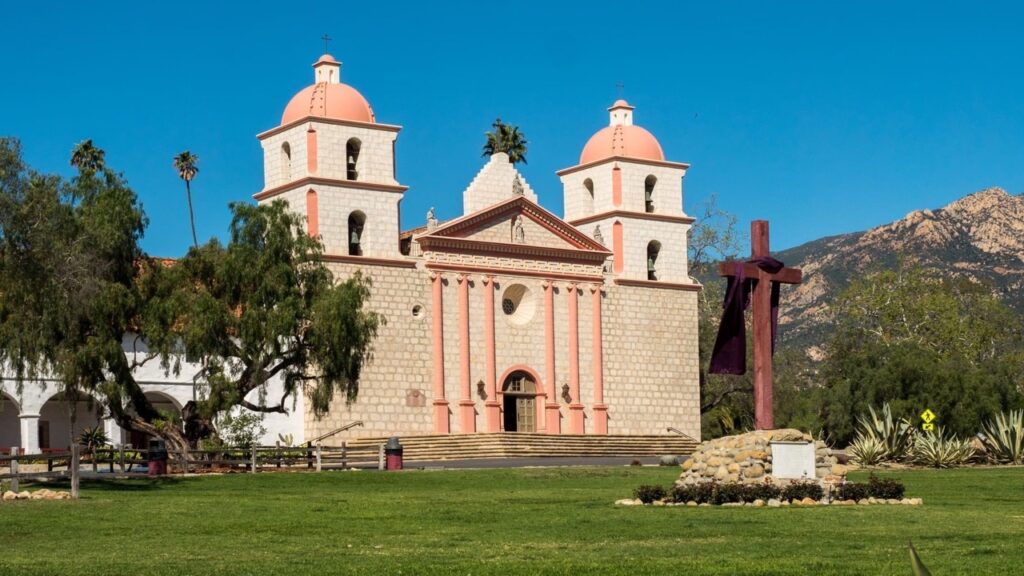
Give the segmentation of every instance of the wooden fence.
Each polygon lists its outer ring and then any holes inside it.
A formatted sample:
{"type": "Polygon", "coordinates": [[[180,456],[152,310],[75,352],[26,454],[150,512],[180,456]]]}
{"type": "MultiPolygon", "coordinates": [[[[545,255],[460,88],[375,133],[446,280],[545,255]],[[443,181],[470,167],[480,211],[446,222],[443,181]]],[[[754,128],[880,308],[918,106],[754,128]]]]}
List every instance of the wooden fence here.
{"type": "Polygon", "coordinates": [[[384,445],[351,447],[342,442],[341,446],[308,445],[299,447],[255,446],[249,449],[228,449],[176,451],[153,451],[127,446],[103,447],[87,453],[81,446],[74,446],[68,451],[49,451],[37,454],[24,454],[19,448],[12,448],[9,454],[0,454],[0,480],[10,480],[10,490],[18,492],[21,480],[46,480],[71,478],[72,497],[77,498],[82,465],[93,474],[113,474],[121,477],[146,476],[151,455],[158,456],[166,452],[169,473],[232,472],[242,471],[253,473],[260,471],[316,471],[361,468],[385,469],[384,445]],[[22,470],[29,465],[37,465],[46,463],[46,470],[22,470]]]}

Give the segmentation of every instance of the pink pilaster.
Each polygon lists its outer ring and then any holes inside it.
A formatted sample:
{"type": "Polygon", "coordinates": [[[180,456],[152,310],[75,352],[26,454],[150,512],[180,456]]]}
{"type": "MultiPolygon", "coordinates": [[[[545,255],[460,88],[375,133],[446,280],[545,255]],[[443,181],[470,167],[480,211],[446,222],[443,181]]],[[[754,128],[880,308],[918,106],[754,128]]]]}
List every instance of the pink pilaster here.
{"type": "Polygon", "coordinates": [[[315,238],[319,237],[318,194],[312,189],[307,191],[306,201],[307,217],[307,227],[308,233],[311,237],[315,238]]]}
{"type": "Polygon", "coordinates": [[[567,287],[568,293],[568,340],[570,392],[572,400],[570,404],[569,433],[574,434],[584,434],[584,407],[580,401],[579,339],[578,328],[578,289],[576,283],[569,283],[567,287]]]}
{"type": "Polygon", "coordinates": [[[546,411],[545,418],[545,429],[548,434],[560,434],[561,429],[560,406],[558,400],[558,387],[556,382],[555,367],[554,305],[553,284],[549,281],[544,281],[542,285],[544,292],[545,336],[545,379],[544,388],[547,394],[545,407],[546,411]]]}
{"type": "Polygon", "coordinates": [[[622,205],[622,177],[621,170],[616,162],[613,168],[612,175],[612,186],[613,204],[615,208],[620,208],[622,205]]]}
{"type": "Polygon", "coordinates": [[[307,169],[310,175],[316,174],[318,168],[317,149],[317,132],[311,126],[307,131],[307,169]]]}
{"type": "Polygon", "coordinates": [[[497,399],[495,348],[494,285],[493,276],[484,276],[483,281],[484,308],[485,352],[485,381],[487,397],[485,404],[486,432],[500,432],[500,408],[501,404],[497,399]]]}
{"type": "Polygon", "coordinates": [[[472,433],[476,432],[475,421],[475,406],[471,397],[470,364],[470,353],[469,294],[469,276],[465,274],[459,274],[457,278],[458,284],[458,289],[460,357],[460,380],[461,398],[459,402],[460,422],[460,433],[472,433]]]}
{"type": "Polygon", "coordinates": [[[443,276],[437,272],[431,275],[432,282],[433,342],[433,425],[435,434],[450,434],[449,409],[448,402],[445,397],[444,364],[443,296],[443,276]]]}
{"type": "Polygon", "coordinates": [[[604,403],[603,392],[603,352],[602,329],[602,300],[601,285],[593,284],[589,287],[592,295],[592,322],[593,326],[592,337],[593,342],[592,359],[592,372],[594,376],[594,404],[593,408],[594,428],[594,433],[600,435],[608,434],[607,425],[607,407],[604,403]]]}

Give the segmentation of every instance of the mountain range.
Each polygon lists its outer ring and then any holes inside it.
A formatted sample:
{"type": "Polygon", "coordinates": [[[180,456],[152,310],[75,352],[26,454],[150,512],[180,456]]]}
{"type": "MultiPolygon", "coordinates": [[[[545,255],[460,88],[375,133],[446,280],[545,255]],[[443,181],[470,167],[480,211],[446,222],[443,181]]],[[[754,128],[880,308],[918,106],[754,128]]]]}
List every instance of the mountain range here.
{"type": "Polygon", "coordinates": [[[776,257],[790,266],[801,268],[804,274],[803,285],[783,287],[780,320],[780,338],[782,346],[800,346],[813,358],[819,358],[830,325],[829,304],[854,279],[876,270],[894,267],[901,258],[940,272],[968,278],[987,286],[1009,306],[1024,314],[1024,195],[1012,195],[1001,188],[995,187],[976,192],[937,209],[915,211],[900,220],[865,231],[826,237],[777,253],[776,257]]]}

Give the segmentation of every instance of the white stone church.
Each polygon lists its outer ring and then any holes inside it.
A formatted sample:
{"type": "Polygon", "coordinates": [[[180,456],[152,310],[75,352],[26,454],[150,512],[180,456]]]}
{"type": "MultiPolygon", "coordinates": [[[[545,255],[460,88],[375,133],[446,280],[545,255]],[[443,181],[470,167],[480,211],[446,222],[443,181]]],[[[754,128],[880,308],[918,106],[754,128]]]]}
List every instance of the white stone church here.
{"type": "MultiPolygon", "coordinates": [[[[402,127],[379,122],[367,100],[354,88],[341,82],[341,63],[326,54],[313,65],[314,83],[298,92],[286,106],[280,125],[258,135],[264,152],[265,188],[254,196],[259,203],[282,199],[307,218],[309,233],[322,238],[327,263],[339,278],[360,270],[373,281],[370,305],[388,319],[373,346],[373,360],[364,368],[358,400],[349,405],[340,397],[325,418],[317,421],[299,399],[292,414],[265,416],[266,444],[287,433],[298,443],[359,419],[365,423],[349,436],[415,435],[502,432],[603,435],[662,434],[671,426],[696,439],[700,434],[697,325],[697,283],[688,275],[687,234],[693,220],[683,212],[683,179],[689,165],[667,160],[655,136],[633,122],[634,107],[619,99],[609,109],[609,122],[585,142],[577,164],[559,171],[566,211],[562,218],[539,206],[537,195],[504,153],[493,154],[463,192],[463,216],[441,223],[428,213],[424,227],[401,231],[398,207],[409,188],[397,180],[394,145],[402,127]]],[[[66,448],[70,437],[69,407],[52,383],[26,383],[19,395],[10,379],[0,382],[0,447],[66,448]]],[[[138,379],[149,396],[167,410],[178,410],[195,394],[191,371],[175,377],[149,367],[138,379]]],[[[80,403],[73,426],[77,429],[103,421],[113,439],[139,443],[103,417],[102,406],[80,403]]],[[[126,354],[141,345],[126,337],[126,354]]]]}

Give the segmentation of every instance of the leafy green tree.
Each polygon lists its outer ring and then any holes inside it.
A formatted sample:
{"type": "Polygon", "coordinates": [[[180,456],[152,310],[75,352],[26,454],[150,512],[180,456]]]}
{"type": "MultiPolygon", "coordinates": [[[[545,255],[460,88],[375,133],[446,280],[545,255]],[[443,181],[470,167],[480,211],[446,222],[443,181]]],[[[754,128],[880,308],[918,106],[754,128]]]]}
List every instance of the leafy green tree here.
{"type": "MultiPolygon", "coordinates": [[[[68,401],[94,394],[106,400],[124,398],[132,404],[131,418],[115,414],[124,428],[166,437],[173,445],[183,446],[181,434],[158,430],[154,423],[158,415],[130,374],[140,361],[125,355],[121,341],[136,325],[141,304],[135,278],[149,266],[138,244],[147,222],[136,195],[118,174],[94,160],[76,160],[80,172],[69,182],[30,170],[22,161],[18,141],[0,138],[0,295],[0,363],[10,367],[19,389],[25,379],[47,375],[55,378],[68,401]]],[[[102,152],[93,150],[81,158],[102,158],[102,152]]]]}
{"type": "Polygon", "coordinates": [[[490,156],[496,153],[503,152],[507,154],[513,164],[521,162],[526,165],[527,141],[518,127],[503,123],[499,117],[492,125],[493,130],[485,132],[486,141],[483,147],[482,156],[490,156]]]}
{"type": "Polygon", "coordinates": [[[823,391],[822,418],[831,438],[841,443],[851,440],[858,415],[889,401],[895,415],[920,422],[918,415],[927,407],[939,415],[939,424],[960,436],[976,434],[983,420],[999,411],[1020,406],[1024,400],[1024,334],[1020,318],[983,287],[961,279],[939,279],[921,268],[900,263],[897,269],[878,272],[855,282],[841,294],[834,307],[835,328],[821,372],[827,388],[823,391]]]}
{"type": "Polygon", "coordinates": [[[370,285],[358,275],[338,284],[321,260],[322,246],[304,232],[301,219],[280,202],[265,206],[235,205],[230,241],[226,247],[214,240],[172,265],[146,258],[138,245],[147,221],[136,196],[120,176],[104,166],[98,173],[82,167],[70,182],[34,172],[22,162],[18,141],[0,138],[0,312],[0,363],[9,366],[19,388],[26,379],[47,375],[57,378],[66,397],[81,393],[98,396],[121,427],[164,438],[173,449],[187,449],[190,442],[212,433],[212,419],[238,405],[259,412],[285,412],[293,395],[306,392],[317,416],[325,414],[337,390],[352,401],[358,392],[358,379],[381,318],[364,309],[370,285]],[[185,407],[187,436],[149,402],[133,375],[134,368],[158,360],[168,371],[179,371],[183,360],[203,358],[204,397],[185,407]],[[250,401],[245,396],[257,389],[263,397],[271,380],[282,377],[286,392],[279,398],[250,401]]]}
{"type": "Polygon", "coordinates": [[[199,157],[187,150],[175,156],[173,163],[175,169],[178,173],[179,177],[185,182],[193,242],[193,246],[198,248],[190,186],[191,182],[199,172],[198,163],[199,157]]]}
{"type": "Polygon", "coordinates": [[[338,283],[322,261],[322,244],[305,232],[302,218],[291,211],[283,201],[262,205],[234,204],[229,243],[224,247],[215,240],[190,253],[178,263],[151,277],[142,327],[152,347],[161,351],[163,364],[170,370],[179,370],[183,348],[188,358],[204,360],[199,378],[201,393],[196,412],[185,416],[190,439],[197,440],[210,427],[213,417],[237,405],[260,413],[287,412],[296,393],[305,393],[317,418],[327,413],[335,393],[343,393],[348,401],[356,399],[361,368],[371,356],[371,345],[384,318],[364,307],[370,295],[370,281],[358,274],[338,283]],[[284,392],[279,398],[265,398],[268,383],[279,376],[284,380],[284,392]],[[255,403],[245,398],[256,389],[265,400],[255,403]]]}

